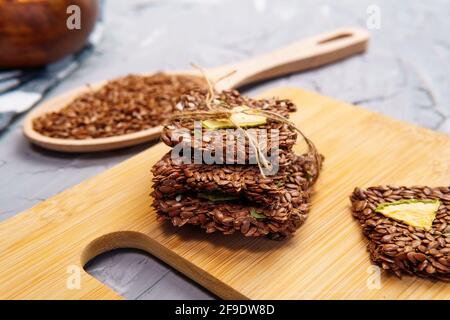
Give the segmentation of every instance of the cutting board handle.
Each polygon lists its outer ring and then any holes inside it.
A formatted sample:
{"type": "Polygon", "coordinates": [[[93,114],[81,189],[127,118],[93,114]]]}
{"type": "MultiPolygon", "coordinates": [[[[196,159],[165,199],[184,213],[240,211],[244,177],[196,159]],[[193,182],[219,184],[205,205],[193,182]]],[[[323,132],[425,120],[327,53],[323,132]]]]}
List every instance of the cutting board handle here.
{"type": "Polygon", "coordinates": [[[333,62],[350,56],[365,51],[369,39],[369,35],[367,31],[363,29],[354,27],[347,27],[324,33],[318,35],[289,45],[274,51],[235,64],[231,64],[215,68],[208,70],[212,78],[222,76],[233,70],[237,71],[234,74],[219,82],[216,86],[219,90],[241,86],[313,68],[333,62]]]}

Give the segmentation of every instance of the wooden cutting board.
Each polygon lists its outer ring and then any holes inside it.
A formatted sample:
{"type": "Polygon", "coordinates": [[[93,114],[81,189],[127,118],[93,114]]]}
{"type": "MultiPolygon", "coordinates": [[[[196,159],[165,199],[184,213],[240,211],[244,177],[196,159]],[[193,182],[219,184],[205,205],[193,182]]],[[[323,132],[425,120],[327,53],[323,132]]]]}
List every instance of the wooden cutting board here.
{"type": "MultiPolygon", "coordinates": [[[[219,296],[225,298],[280,299],[450,299],[450,287],[445,283],[407,277],[400,279],[382,273],[380,289],[366,285],[373,279],[366,247],[367,242],[363,237],[357,222],[352,218],[348,198],[354,187],[381,184],[413,185],[424,184],[433,186],[448,185],[450,178],[450,136],[411,126],[317,94],[290,88],[279,88],[263,95],[293,99],[301,108],[292,118],[311,138],[325,157],[325,166],[317,185],[310,216],[305,224],[291,240],[282,242],[216,234],[208,235],[196,227],[176,228],[156,222],[149,195],[151,184],[150,168],[169,148],[159,144],[111,169],[47,200],[0,224],[0,298],[93,299],[121,298],[81,269],[79,288],[73,285],[74,272],[94,256],[111,249],[124,247],[143,249],[163,260],[219,296]]],[[[297,151],[302,149],[300,142],[297,151]]]]}

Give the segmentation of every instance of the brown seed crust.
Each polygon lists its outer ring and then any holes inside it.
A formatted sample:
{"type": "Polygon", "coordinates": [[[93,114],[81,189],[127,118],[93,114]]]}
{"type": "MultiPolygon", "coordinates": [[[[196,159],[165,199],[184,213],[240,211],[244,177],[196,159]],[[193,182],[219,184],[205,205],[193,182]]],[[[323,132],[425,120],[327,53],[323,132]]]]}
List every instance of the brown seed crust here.
{"type": "MultiPolygon", "coordinates": [[[[237,231],[247,236],[267,236],[272,239],[283,239],[293,234],[305,221],[310,207],[310,199],[312,191],[312,185],[305,178],[306,174],[304,170],[315,163],[306,156],[298,156],[292,165],[286,168],[285,182],[282,188],[282,196],[279,195],[277,204],[262,204],[244,197],[234,201],[214,202],[198,197],[194,191],[196,187],[190,188],[188,184],[174,187],[181,171],[170,166],[166,168],[163,160],[154,170],[155,174],[155,188],[152,193],[154,199],[153,206],[156,210],[160,220],[170,220],[174,226],[182,226],[186,224],[200,225],[208,233],[219,231],[225,234],[230,234],[237,231]],[[160,176],[174,177],[175,182],[168,189],[162,188],[162,181],[167,181],[160,176]],[[256,212],[266,218],[256,218],[251,212],[256,212]]],[[[267,196],[267,192],[262,188],[261,193],[251,194],[251,197],[267,196]]],[[[208,171],[203,171],[199,167],[202,177],[208,177],[208,171]]],[[[223,176],[225,180],[233,178],[233,174],[223,176]]],[[[229,167],[232,172],[233,165],[219,167],[229,167]]],[[[202,165],[204,169],[211,166],[202,165]]],[[[266,183],[260,180],[261,185],[266,183]]],[[[222,186],[216,183],[216,187],[222,186]]]]}
{"type": "Polygon", "coordinates": [[[423,186],[403,187],[387,186],[377,186],[366,189],[356,188],[350,197],[354,217],[359,220],[364,234],[369,240],[368,249],[372,261],[379,266],[394,273],[399,277],[403,274],[415,275],[428,278],[450,281],[450,187],[438,187],[434,188],[423,186]],[[386,217],[374,211],[378,204],[386,202],[392,202],[403,199],[438,199],[441,203],[430,231],[427,231],[413,227],[386,217]]]}
{"type": "MultiPolygon", "coordinates": [[[[213,155],[219,143],[223,148],[223,162],[232,163],[237,159],[237,155],[242,152],[246,161],[248,161],[251,149],[245,137],[245,143],[242,147],[244,150],[239,149],[237,142],[242,132],[236,131],[234,135],[228,134],[228,139],[226,129],[218,129],[213,132],[218,135],[210,140],[206,135],[207,129],[202,129],[202,134],[203,138],[198,145],[194,145],[194,121],[191,119],[175,118],[162,129],[161,140],[169,146],[173,147],[181,143],[185,144],[189,147],[198,149],[204,151],[210,151],[213,155]],[[186,129],[190,132],[189,136],[180,138],[175,135],[176,131],[182,129],[186,129]],[[234,157],[229,159],[225,158],[227,150],[232,150],[234,157]]],[[[235,90],[220,92],[216,99],[225,102],[229,108],[246,105],[252,108],[276,112],[287,118],[289,113],[296,110],[296,106],[289,100],[264,99],[260,100],[253,99],[242,96],[235,90]]],[[[255,131],[257,139],[259,139],[258,129],[264,129],[267,134],[267,141],[259,146],[262,151],[268,153],[274,148],[279,148],[281,154],[285,154],[291,150],[297,139],[297,132],[286,124],[276,121],[268,119],[267,124],[252,128],[255,131]],[[271,136],[272,130],[278,130],[279,134],[277,144],[272,140],[271,136]]],[[[198,90],[193,90],[188,94],[182,95],[178,104],[183,111],[191,111],[208,110],[205,104],[206,91],[198,90]]],[[[206,116],[198,115],[195,120],[201,120],[206,119],[206,116]]]]}
{"type": "Polygon", "coordinates": [[[263,177],[256,165],[214,165],[192,164],[177,164],[172,160],[169,152],[152,167],[153,179],[153,188],[166,196],[170,196],[191,191],[200,192],[220,192],[227,195],[242,196],[251,201],[276,208],[280,202],[294,199],[300,195],[298,191],[287,192],[286,185],[291,185],[295,190],[299,185],[302,191],[307,190],[318,174],[314,156],[310,154],[306,154],[299,156],[290,153],[292,159],[289,166],[281,167],[275,175],[263,177]]]}

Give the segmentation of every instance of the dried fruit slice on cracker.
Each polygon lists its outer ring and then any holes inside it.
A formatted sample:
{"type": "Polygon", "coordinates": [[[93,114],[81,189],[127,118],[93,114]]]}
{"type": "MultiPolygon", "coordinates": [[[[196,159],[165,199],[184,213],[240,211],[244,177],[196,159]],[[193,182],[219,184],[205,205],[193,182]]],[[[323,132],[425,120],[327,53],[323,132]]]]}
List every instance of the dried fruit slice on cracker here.
{"type": "Polygon", "coordinates": [[[387,217],[398,221],[413,227],[419,228],[427,231],[431,230],[433,221],[435,220],[436,213],[440,206],[440,200],[427,200],[411,199],[409,200],[402,200],[391,202],[385,202],[378,205],[375,211],[382,214],[387,217]]]}
{"type": "Polygon", "coordinates": [[[368,249],[372,261],[384,269],[393,272],[398,276],[406,274],[437,279],[446,281],[450,281],[450,187],[439,187],[433,188],[422,186],[407,187],[381,186],[377,186],[366,189],[356,188],[350,197],[354,217],[359,220],[364,234],[369,240],[368,249]]]}
{"type": "Polygon", "coordinates": [[[178,112],[168,124],[164,126],[161,135],[161,139],[167,146],[174,147],[180,144],[190,148],[203,150],[215,154],[217,150],[223,148],[222,153],[215,155],[225,163],[238,163],[238,153],[243,152],[242,156],[248,164],[251,149],[248,140],[240,130],[226,131],[230,128],[235,128],[236,124],[245,129],[253,129],[248,131],[260,145],[261,151],[267,154],[271,154],[271,150],[278,151],[281,157],[285,157],[291,151],[297,140],[297,132],[287,124],[264,116],[263,111],[276,113],[288,119],[289,113],[296,110],[295,104],[289,100],[269,99],[252,99],[244,96],[235,90],[218,92],[213,104],[223,108],[237,111],[229,119],[213,118],[200,112],[209,110],[206,104],[207,92],[203,90],[193,90],[181,96],[177,105],[178,112]],[[201,141],[196,142],[195,125],[196,120],[201,122],[201,141]],[[196,112],[195,119],[179,117],[184,112],[196,112]],[[240,146],[240,141],[245,141],[240,146]]]}

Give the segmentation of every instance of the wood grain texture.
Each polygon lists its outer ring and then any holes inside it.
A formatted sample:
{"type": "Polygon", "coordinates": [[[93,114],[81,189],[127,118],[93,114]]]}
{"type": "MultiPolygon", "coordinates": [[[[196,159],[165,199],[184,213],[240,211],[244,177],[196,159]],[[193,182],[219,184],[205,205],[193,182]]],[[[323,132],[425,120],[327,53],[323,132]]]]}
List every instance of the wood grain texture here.
{"type": "MultiPolygon", "coordinates": [[[[2,258],[0,262],[0,297],[8,298],[119,298],[87,274],[83,274],[80,291],[66,289],[67,266],[74,264],[81,266],[95,255],[114,248],[128,247],[146,250],[174,267],[223,298],[280,299],[328,298],[333,299],[355,298],[360,299],[450,299],[450,288],[444,283],[407,277],[401,280],[383,273],[380,290],[370,290],[366,284],[370,276],[366,271],[370,264],[365,248],[366,242],[356,221],[352,219],[348,198],[354,187],[378,184],[411,184],[446,185],[449,180],[450,138],[446,135],[415,127],[312,93],[297,89],[279,88],[263,95],[293,99],[301,108],[292,118],[309,135],[326,158],[324,169],[317,185],[310,216],[305,224],[291,240],[283,242],[246,238],[239,236],[207,235],[195,227],[178,229],[156,222],[148,194],[151,187],[149,168],[169,149],[160,144],[103,173],[80,184],[0,224],[2,258]]],[[[303,149],[300,143],[296,151],[303,149]]]]}

